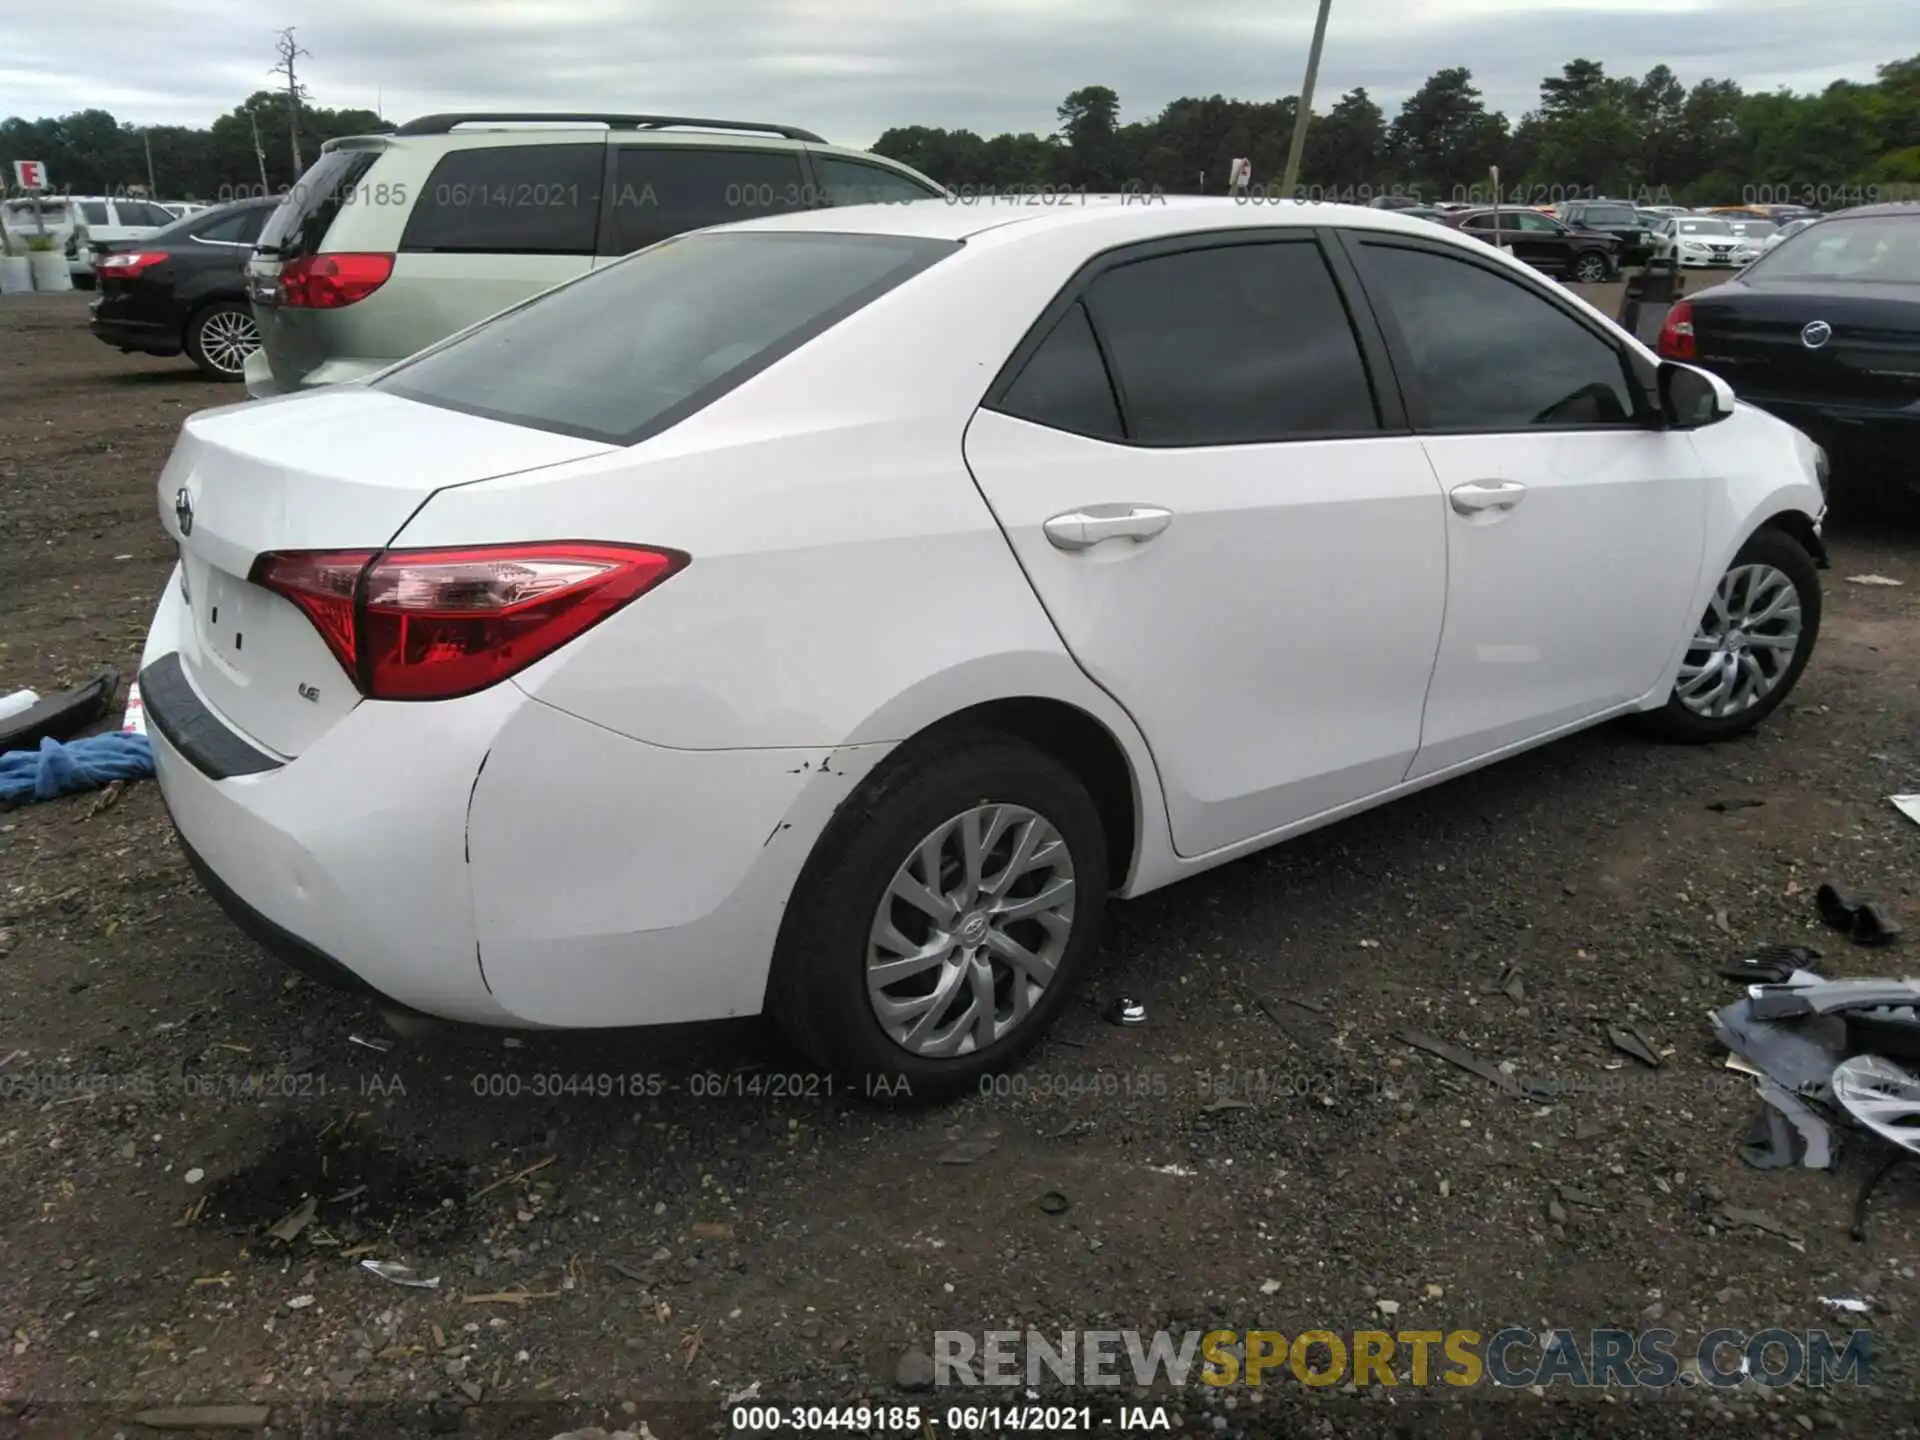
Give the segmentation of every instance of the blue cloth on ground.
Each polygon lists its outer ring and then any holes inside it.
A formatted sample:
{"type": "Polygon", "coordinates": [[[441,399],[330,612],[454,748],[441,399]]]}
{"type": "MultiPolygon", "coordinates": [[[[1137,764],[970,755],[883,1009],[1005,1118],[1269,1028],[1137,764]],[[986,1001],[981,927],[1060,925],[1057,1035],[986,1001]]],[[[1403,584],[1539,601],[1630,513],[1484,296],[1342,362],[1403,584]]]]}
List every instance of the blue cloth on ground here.
{"type": "Polygon", "coordinates": [[[152,777],[154,768],[150,742],[144,734],[108,732],[65,743],[43,737],[38,751],[0,752],[0,804],[49,799],[102,787],[112,781],[152,777]]]}

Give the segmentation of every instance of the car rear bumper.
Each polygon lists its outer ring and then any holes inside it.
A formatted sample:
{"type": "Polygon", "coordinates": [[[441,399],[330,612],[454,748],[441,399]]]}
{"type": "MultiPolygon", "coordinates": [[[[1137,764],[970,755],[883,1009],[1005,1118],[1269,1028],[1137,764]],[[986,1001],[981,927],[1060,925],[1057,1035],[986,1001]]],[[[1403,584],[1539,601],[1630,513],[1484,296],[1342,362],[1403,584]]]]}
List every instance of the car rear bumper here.
{"type": "Polygon", "coordinates": [[[676,750],[626,738],[537,700],[511,681],[456,700],[421,703],[362,701],[293,760],[268,754],[244,738],[196,691],[175,657],[188,622],[176,577],[168,583],[142,659],[142,688],[159,787],[182,843],[218,901],[248,933],[310,974],[429,1015],[483,1024],[592,1027],[680,1023],[758,1014],[781,919],[800,868],[839,802],[892,745],[797,749],[676,750]]]}
{"type": "Polygon", "coordinates": [[[106,317],[96,313],[89,320],[89,331],[104,343],[123,350],[138,351],[159,356],[179,355],[182,349],[179,332],[172,326],[155,322],[106,317]]]}
{"type": "Polygon", "coordinates": [[[293,384],[284,383],[274,376],[266,351],[262,348],[249,355],[245,363],[243,375],[248,398],[261,399],[365,379],[390,365],[394,361],[356,358],[344,358],[325,362],[293,384]]]}

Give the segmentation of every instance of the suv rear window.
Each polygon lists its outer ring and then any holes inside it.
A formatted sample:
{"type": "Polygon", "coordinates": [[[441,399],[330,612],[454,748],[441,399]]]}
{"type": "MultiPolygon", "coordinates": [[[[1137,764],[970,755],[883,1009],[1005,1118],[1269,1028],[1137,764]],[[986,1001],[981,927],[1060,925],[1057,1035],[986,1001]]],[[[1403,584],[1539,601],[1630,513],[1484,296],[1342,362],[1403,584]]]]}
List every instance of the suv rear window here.
{"type": "Polygon", "coordinates": [[[615,158],[608,254],[624,254],[678,234],[708,226],[809,208],[814,198],[806,185],[797,152],[703,147],[630,146],[619,146],[615,158]]]}
{"type": "Polygon", "coordinates": [[[561,144],[490,146],[451,151],[436,164],[408,216],[400,244],[401,251],[463,253],[592,255],[598,229],[605,143],[565,143],[561,144]]]}
{"type": "Polygon", "coordinates": [[[399,367],[373,388],[443,408],[616,445],[630,445],[669,428],[959,247],[958,242],[869,234],[777,232],[681,236],[546,293],[399,367]]]}
{"type": "Polygon", "coordinates": [[[256,246],[262,252],[288,260],[317,253],[338,211],[381,156],[378,150],[342,150],[323,152],[280,203],[263,228],[256,246]]]}
{"type": "Polygon", "coordinates": [[[1584,207],[1579,213],[1580,222],[1587,225],[1615,225],[1634,226],[1640,223],[1636,212],[1629,207],[1595,205],[1584,207]]]}

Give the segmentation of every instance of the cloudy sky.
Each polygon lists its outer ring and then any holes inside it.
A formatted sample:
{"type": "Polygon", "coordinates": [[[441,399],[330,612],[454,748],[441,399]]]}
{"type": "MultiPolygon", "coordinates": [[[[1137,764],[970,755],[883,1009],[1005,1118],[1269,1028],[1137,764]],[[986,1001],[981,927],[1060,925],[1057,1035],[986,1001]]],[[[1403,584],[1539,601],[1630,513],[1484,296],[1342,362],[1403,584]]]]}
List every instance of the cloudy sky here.
{"type": "MultiPolygon", "coordinates": [[[[237,0],[1,0],[0,115],[39,117],[97,105],[132,123],[205,123],[269,81],[275,25],[293,25],[312,58],[300,62],[314,102],[330,106],[381,106],[391,119],[442,109],[579,107],[721,116],[802,124],[840,142],[866,145],[890,125],[915,124],[1049,133],[1060,98],[1084,84],[1108,84],[1120,94],[1124,119],[1145,119],[1182,94],[1271,99],[1298,92],[1316,0],[572,0],[287,0],[267,7],[237,0]]],[[[1536,104],[1538,81],[1576,55],[1600,60],[1611,73],[1640,73],[1664,61],[1689,83],[1708,76],[1734,78],[1748,88],[1816,89],[1837,78],[1872,79],[1875,64],[1920,52],[1914,0],[1335,0],[1316,97],[1320,110],[1350,87],[1365,86],[1389,109],[1437,68],[1468,65],[1492,106],[1515,116],[1536,104]]]]}

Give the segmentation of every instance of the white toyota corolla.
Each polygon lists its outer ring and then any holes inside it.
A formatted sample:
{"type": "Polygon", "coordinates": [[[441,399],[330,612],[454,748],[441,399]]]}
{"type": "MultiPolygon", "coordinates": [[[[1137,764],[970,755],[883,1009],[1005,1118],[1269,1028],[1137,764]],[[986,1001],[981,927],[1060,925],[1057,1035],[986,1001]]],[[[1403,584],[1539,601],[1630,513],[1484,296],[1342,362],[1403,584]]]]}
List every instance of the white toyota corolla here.
{"type": "Polygon", "coordinates": [[[843,1074],[950,1089],[1008,1062],[1045,1031],[1092,952],[1105,906],[1572,731],[1636,711],[1676,738],[1709,741],[1756,725],[1790,692],[1817,639],[1825,457],[1706,373],[1657,359],[1582,300],[1473,239],[1379,209],[1095,199],[1056,208],[920,203],[807,212],[687,235],[647,249],[465,331],[360,385],[206,411],[189,419],[159,483],[160,512],[182,555],[155,617],[140,676],[164,798],[206,884],[243,925],[310,971],[428,1014],[510,1026],[617,1026],[770,1013],[809,1056],[843,1074]]]}

